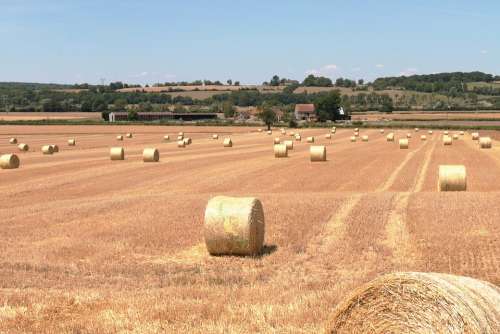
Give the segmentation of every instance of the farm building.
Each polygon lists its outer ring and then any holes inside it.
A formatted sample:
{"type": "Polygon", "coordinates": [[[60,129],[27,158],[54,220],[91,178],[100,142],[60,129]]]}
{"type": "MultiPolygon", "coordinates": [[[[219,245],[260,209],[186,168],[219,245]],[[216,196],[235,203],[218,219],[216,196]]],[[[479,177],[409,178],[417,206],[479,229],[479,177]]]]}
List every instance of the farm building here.
{"type": "Polygon", "coordinates": [[[315,108],[314,104],[296,104],[295,107],[295,118],[298,120],[314,121],[316,118],[315,108]]]}
{"type": "MultiPolygon", "coordinates": [[[[138,112],[138,120],[143,121],[171,120],[179,120],[188,121],[203,120],[218,119],[218,113],[184,113],[162,112],[138,112]]],[[[128,120],[128,112],[113,112],[109,114],[109,119],[111,122],[116,121],[124,121],[128,120]]]]}

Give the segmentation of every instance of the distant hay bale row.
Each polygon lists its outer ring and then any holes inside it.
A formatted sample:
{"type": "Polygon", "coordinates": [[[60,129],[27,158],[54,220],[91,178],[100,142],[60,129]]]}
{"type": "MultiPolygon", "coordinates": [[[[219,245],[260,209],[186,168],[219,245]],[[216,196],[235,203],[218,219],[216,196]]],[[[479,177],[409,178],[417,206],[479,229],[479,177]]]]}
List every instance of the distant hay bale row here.
{"type": "Polygon", "coordinates": [[[13,154],[5,154],[0,156],[0,168],[3,169],[16,169],[20,166],[20,161],[17,155],[13,154]]]}
{"type": "Polygon", "coordinates": [[[447,191],[466,191],[467,187],[467,181],[466,170],[465,166],[461,165],[440,165],[438,172],[438,191],[442,192],[447,191]]]}
{"type": "Polygon", "coordinates": [[[436,273],[403,272],[384,275],[360,287],[336,306],[327,324],[326,332],[338,334],[367,333],[391,333],[488,334],[500,333],[500,289],[493,284],[467,277],[436,273]]]}
{"type": "Polygon", "coordinates": [[[204,226],[204,237],[207,250],[211,255],[249,255],[253,256],[261,253],[264,242],[265,226],[264,213],[261,201],[253,197],[239,198],[235,198],[223,196],[218,196],[209,200],[205,211],[204,226]]]}

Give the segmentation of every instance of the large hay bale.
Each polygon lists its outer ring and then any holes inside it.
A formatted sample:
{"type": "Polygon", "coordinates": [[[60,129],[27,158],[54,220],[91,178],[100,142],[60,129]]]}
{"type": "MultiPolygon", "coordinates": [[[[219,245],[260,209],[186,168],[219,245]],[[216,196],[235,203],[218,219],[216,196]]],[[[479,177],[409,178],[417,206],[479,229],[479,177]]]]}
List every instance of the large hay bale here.
{"type": "Polygon", "coordinates": [[[306,139],[308,143],[314,143],[315,139],[313,136],[309,136],[311,137],[307,137],[306,139]]]}
{"type": "Polygon", "coordinates": [[[480,148],[485,149],[490,149],[492,146],[492,141],[490,137],[480,137],[479,142],[480,148]]]}
{"type": "Polygon", "coordinates": [[[264,242],[265,224],[263,208],[261,202],[256,198],[251,197],[243,198],[237,198],[222,196],[218,196],[209,200],[205,211],[204,230],[204,236],[205,242],[208,252],[212,255],[257,255],[261,252],[264,242]]]}
{"type": "Polygon", "coordinates": [[[393,142],[394,140],[394,133],[390,133],[386,136],[386,140],[389,142],[393,142]]]}
{"type": "Polygon", "coordinates": [[[301,141],[301,135],[300,134],[296,134],[295,136],[295,140],[297,141],[301,141]]]}
{"type": "Polygon", "coordinates": [[[18,149],[21,151],[25,152],[29,150],[29,146],[28,145],[24,143],[20,143],[18,146],[18,149]]]}
{"type": "Polygon", "coordinates": [[[41,150],[44,155],[50,155],[54,153],[53,148],[53,146],[51,145],[45,145],[43,146],[42,146],[41,150]]]}
{"type": "Polygon", "coordinates": [[[368,142],[369,138],[367,135],[363,135],[361,139],[362,139],[363,142],[368,142]]]}
{"type": "Polygon", "coordinates": [[[165,135],[163,138],[164,141],[170,141],[170,139],[169,135],[165,135]]]}
{"type": "Polygon", "coordinates": [[[127,133],[126,136],[126,138],[132,138],[133,136],[133,134],[131,133],[127,133]]]}
{"type": "Polygon", "coordinates": [[[224,139],[223,146],[226,147],[232,147],[233,144],[231,138],[228,137],[224,139]]]}
{"type": "Polygon", "coordinates": [[[466,191],[467,185],[466,168],[462,165],[440,165],[438,172],[438,191],[466,191]]]}
{"type": "Polygon", "coordinates": [[[420,137],[421,141],[426,141],[427,139],[426,135],[421,135],[420,137]]]}
{"type": "Polygon", "coordinates": [[[445,135],[443,138],[443,145],[447,146],[452,145],[452,138],[449,136],[445,135]]]}
{"type": "Polygon", "coordinates": [[[187,145],[185,145],[185,141],[182,139],[177,141],[177,145],[179,148],[183,148],[187,145]]]}
{"type": "Polygon", "coordinates": [[[76,139],[72,138],[70,139],[68,139],[68,146],[75,146],[76,144],[76,139]]]}
{"type": "Polygon", "coordinates": [[[492,284],[467,277],[436,273],[403,272],[384,275],[360,287],[336,306],[327,324],[326,333],[339,334],[385,333],[454,334],[489,334],[500,333],[500,289],[492,284]]]}
{"type": "Polygon", "coordinates": [[[479,138],[479,133],[476,132],[471,134],[472,136],[472,140],[479,140],[480,136],[479,138]]]}
{"type": "Polygon", "coordinates": [[[279,137],[275,137],[274,140],[274,144],[280,144],[281,142],[280,138],[279,137]]]}
{"type": "Polygon", "coordinates": [[[331,139],[331,134],[326,134],[325,137],[325,139],[331,139]]]}
{"type": "Polygon", "coordinates": [[[293,150],[294,145],[292,140],[285,140],[284,143],[287,148],[287,150],[293,150]]]}
{"type": "Polygon", "coordinates": [[[17,155],[13,154],[6,154],[0,156],[0,168],[3,169],[15,169],[19,167],[20,163],[20,161],[17,155]]]}
{"type": "Polygon", "coordinates": [[[310,161],[313,162],[317,162],[326,161],[326,147],[322,145],[318,145],[316,146],[311,146],[310,149],[310,161]]]}
{"type": "Polygon", "coordinates": [[[407,138],[403,138],[399,140],[399,145],[400,149],[408,149],[409,147],[409,140],[407,138]]]}
{"type": "Polygon", "coordinates": [[[350,139],[351,142],[356,142],[356,136],[351,136],[350,139]]]}
{"type": "Polygon", "coordinates": [[[117,135],[116,138],[116,140],[121,141],[123,140],[123,136],[121,135],[117,135]]]}
{"type": "Polygon", "coordinates": [[[274,152],[275,158],[283,158],[288,156],[288,150],[286,145],[284,144],[275,144],[274,147],[274,152]]]}
{"type": "Polygon", "coordinates": [[[17,138],[10,138],[9,141],[10,144],[17,144],[18,141],[17,138]]]}
{"type": "Polygon", "coordinates": [[[213,140],[218,140],[219,137],[218,134],[213,134],[212,137],[213,140]]]}
{"type": "Polygon", "coordinates": [[[143,151],[143,162],[158,162],[160,157],[160,155],[158,149],[154,148],[145,148],[143,151]]]}
{"type": "Polygon", "coordinates": [[[124,160],[125,158],[125,153],[123,147],[111,147],[110,152],[110,159],[113,160],[124,160]]]}

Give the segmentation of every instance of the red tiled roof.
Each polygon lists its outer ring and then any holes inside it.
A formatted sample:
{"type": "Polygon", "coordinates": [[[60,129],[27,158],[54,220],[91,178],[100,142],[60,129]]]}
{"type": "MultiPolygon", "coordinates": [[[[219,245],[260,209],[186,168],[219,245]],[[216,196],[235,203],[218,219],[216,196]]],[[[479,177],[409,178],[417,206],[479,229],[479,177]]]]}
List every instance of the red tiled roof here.
{"type": "Polygon", "coordinates": [[[295,111],[299,113],[311,113],[315,111],[315,107],[314,104],[296,104],[295,107],[295,111]]]}

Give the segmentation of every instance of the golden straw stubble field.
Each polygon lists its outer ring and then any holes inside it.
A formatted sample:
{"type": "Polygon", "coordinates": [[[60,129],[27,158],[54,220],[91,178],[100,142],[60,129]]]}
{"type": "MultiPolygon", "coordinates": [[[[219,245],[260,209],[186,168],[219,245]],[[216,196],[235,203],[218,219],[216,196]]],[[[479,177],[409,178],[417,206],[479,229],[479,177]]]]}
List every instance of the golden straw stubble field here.
{"type": "Polygon", "coordinates": [[[0,154],[17,153],[21,161],[20,169],[0,170],[0,255],[0,333],[314,333],[323,331],[336,305],[358,287],[384,274],[399,271],[436,272],[468,276],[500,285],[500,181],[500,147],[495,140],[492,149],[480,150],[467,133],[449,146],[443,146],[439,130],[422,142],[415,132],[406,151],[399,149],[398,139],[405,137],[408,130],[395,131],[396,140],[390,143],[378,130],[360,129],[360,135],[369,135],[370,141],[350,142],[351,130],[338,129],[331,139],[324,138],[329,129],[299,129],[302,137],[315,136],[315,145],[326,145],[327,162],[309,162],[309,143],[296,141],[287,158],[275,159],[273,149],[274,136],[285,137],[276,129],[271,136],[246,127],[76,126],[1,126],[0,131],[0,154]],[[265,210],[265,253],[259,257],[209,256],[203,238],[204,213],[208,200],[218,195],[259,198],[265,210]],[[467,172],[467,192],[437,192],[438,166],[443,165],[465,165],[467,172]],[[159,163],[143,163],[142,150],[148,147],[158,148],[160,155],[159,163]],[[110,161],[109,151],[112,146],[124,146],[125,161],[110,161]],[[194,142],[179,149],[175,138],[180,130],[194,142]],[[29,152],[18,152],[16,145],[8,144],[11,137],[29,145],[29,152]],[[57,144],[60,152],[43,156],[41,145],[57,144]],[[132,132],[134,137],[116,141],[116,135],[132,132]],[[231,136],[233,147],[223,147],[223,139],[231,136]],[[76,146],[66,145],[69,138],[76,138],[76,146]],[[171,141],[162,141],[165,134],[170,134],[171,141]],[[219,134],[219,140],[211,139],[214,132],[219,134]]]}

